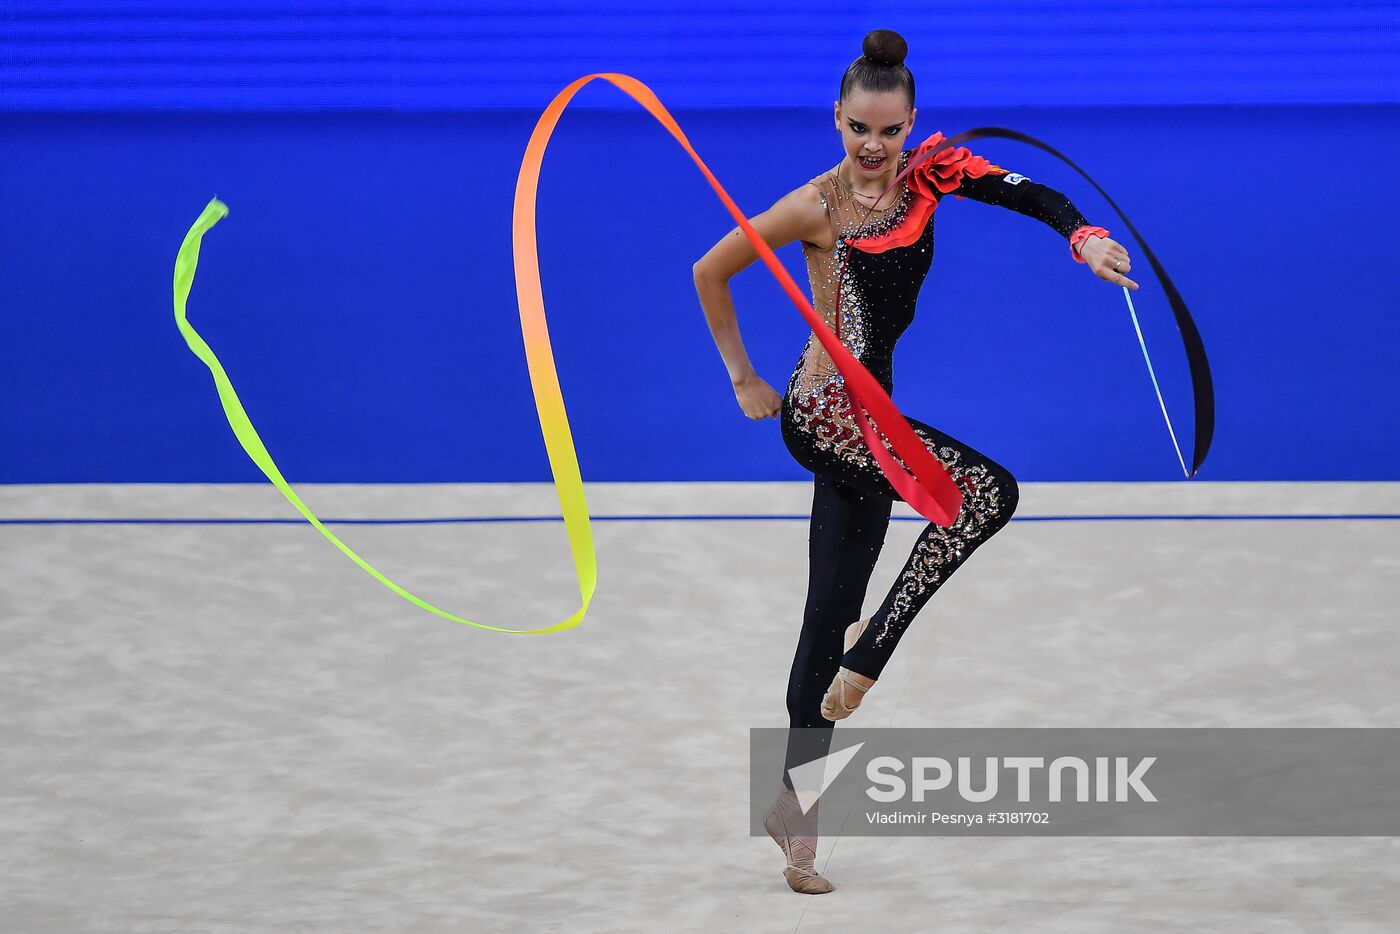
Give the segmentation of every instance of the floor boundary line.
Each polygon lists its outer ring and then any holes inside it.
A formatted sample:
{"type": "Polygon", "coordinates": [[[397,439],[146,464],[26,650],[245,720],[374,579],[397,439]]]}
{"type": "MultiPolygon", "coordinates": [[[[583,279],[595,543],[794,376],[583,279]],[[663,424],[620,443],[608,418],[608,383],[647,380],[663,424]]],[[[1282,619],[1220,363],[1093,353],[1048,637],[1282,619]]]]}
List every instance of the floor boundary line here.
{"type": "MultiPolygon", "coordinates": [[[[1267,514],[1095,514],[1036,516],[1013,516],[1011,522],[1106,522],[1191,521],[1195,522],[1250,521],[1400,521],[1400,513],[1351,513],[1267,514]]],[[[298,525],[308,522],[304,518],[278,517],[228,517],[222,518],[180,517],[33,517],[29,518],[0,518],[0,526],[37,525],[298,525]]],[[[563,522],[562,516],[499,516],[467,517],[376,518],[318,518],[323,524],[362,525],[411,525],[543,522],[563,522]]],[[[591,515],[590,521],[604,522],[625,521],[810,521],[810,514],[629,514],[591,515]]],[[[891,522],[927,522],[922,516],[897,516],[891,516],[891,522]]]]}

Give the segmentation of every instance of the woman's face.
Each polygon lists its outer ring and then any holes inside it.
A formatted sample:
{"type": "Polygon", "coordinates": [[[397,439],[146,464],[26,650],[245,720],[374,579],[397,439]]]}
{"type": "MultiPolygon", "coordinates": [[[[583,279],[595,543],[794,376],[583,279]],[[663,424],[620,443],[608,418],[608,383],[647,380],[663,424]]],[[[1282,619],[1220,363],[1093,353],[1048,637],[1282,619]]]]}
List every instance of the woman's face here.
{"type": "Polygon", "coordinates": [[[874,92],[857,88],[845,99],[835,103],[835,118],[842,135],[843,144],[855,176],[873,181],[882,177],[888,182],[898,173],[898,158],[910,131],[917,111],[909,107],[907,95],[901,90],[874,92]],[[866,163],[866,156],[879,161],[872,164],[866,163]]]}

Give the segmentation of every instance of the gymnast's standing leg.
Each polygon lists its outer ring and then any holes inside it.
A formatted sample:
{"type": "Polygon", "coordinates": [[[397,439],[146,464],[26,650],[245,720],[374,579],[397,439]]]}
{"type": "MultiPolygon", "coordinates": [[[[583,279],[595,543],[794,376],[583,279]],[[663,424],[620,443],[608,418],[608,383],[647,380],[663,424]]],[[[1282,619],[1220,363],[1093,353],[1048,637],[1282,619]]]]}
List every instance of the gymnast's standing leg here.
{"type": "Polygon", "coordinates": [[[815,474],[809,538],[809,585],[800,636],[789,676],[787,698],[790,726],[781,789],[763,824],[788,858],[783,874],[793,890],[810,895],[831,891],[832,885],[814,871],[819,803],[803,814],[788,770],[826,754],[834,725],[821,714],[822,696],[840,666],[844,650],[843,637],[849,624],[859,617],[869,580],[883,544],[893,502],[888,497],[867,493],[825,474],[815,474]]]}
{"type": "Polygon", "coordinates": [[[844,636],[849,626],[860,618],[870,578],[881,551],[890,519],[892,499],[862,491],[826,474],[815,474],[809,534],[809,580],[803,622],[788,681],[787,703],[791,732],[784,771],[784,784],[793,787],[787,769],[824,755],[829,747],[832,722],[821,715],[821,701],[842,662],[844,636]]]}

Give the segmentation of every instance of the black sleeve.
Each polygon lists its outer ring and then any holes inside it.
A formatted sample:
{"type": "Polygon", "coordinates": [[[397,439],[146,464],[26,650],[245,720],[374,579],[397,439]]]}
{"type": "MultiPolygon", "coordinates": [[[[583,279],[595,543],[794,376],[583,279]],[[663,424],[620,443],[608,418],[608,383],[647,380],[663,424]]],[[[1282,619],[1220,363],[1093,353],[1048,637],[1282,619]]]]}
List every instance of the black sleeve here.
{"type": "Polygon", "coordinates": [[[975,179],[964,175],[960,187],[944,196],[957,195],[984,203],[1002,206],[1039,220],[1053,228],[1067,240],[1074,230],[1088,222],[1068,198],[1060,192],[1016,173],[1003,174],[989,173],[975,179]]]}

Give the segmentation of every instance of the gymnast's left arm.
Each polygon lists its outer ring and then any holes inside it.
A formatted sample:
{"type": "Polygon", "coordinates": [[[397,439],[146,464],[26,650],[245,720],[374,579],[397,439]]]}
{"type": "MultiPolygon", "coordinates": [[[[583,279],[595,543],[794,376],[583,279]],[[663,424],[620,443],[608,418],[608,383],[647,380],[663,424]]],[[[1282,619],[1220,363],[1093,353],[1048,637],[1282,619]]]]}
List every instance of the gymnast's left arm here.
{"type": "Polygon", "coordinates": [[[1110,238],[1093,233],[1076,235],[1082,228],[1103,229],[1090,224],[1064,194],[1048,186],[1036,183],[1021,174],[1001,171],[988,173],[975,178],[964,175],[958,188],[950,193],[984,203],[1002,206],[1042,221],[1070,241],[1073,258],[1087,265],[1098,277],[1133,290],[1139,285],[1125,275],[1132,267],[1125,247],[1110,238]]]}

